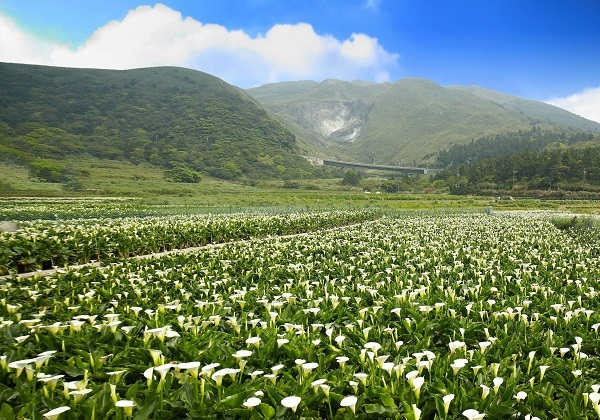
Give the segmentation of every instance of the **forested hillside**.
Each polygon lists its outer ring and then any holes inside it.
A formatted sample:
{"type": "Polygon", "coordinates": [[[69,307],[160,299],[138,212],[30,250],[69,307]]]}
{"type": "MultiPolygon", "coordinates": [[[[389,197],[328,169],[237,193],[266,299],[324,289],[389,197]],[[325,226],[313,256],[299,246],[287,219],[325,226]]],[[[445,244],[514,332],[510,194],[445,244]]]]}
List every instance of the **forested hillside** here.
{"type": "Polygon", "coordinates": [[[475,163],[482,160],[498,156],[503,156],[523,152],[539,152],[547,148],[561,148],[570,145],[594,140],[594,135],[590,133],[582,133],[546,132],[538,130],[535,126],[529,131],[521,131],[480,138],[467,144],[456,144],[446,150],[441,150],[436,157],[437,164],[441,167],[452,165],[457,166],[466,163],[475,163]]]}
{"type": "Polygon", "coordinates": [[[544,190],[546,195],[553,196],[571,196],[566,192],[577,192],[577,197],[582,198],[590,194],[596,197],[600,194],[600,138],[596,138],[594,142],[582,143],[580,147],[575,146],[558,148],[550,148],[539,152],[527,151],[485,159],[475,163],[464,164],[457,167],[453,165],[435,176],[435,180],[443,180],[453,194],[496,194],[500,192],[517,195],[527,190],[544,190]]]}
{"type": "Polygon", "coordinates": [[[88,156],[156,165],[169,169],[182,168],[187,171],[195,171],[225,179],[234,179],[241,176],[252,177],[288,178],[311,174],[314,169],[299,155],[295,137],[244,91],[202,72],[180,68],[166,67],[121,71],[60,68],[0,63],[0,159],[44,169],[37,174],[53,182],[63,174],[69,159],[88,156]]]}

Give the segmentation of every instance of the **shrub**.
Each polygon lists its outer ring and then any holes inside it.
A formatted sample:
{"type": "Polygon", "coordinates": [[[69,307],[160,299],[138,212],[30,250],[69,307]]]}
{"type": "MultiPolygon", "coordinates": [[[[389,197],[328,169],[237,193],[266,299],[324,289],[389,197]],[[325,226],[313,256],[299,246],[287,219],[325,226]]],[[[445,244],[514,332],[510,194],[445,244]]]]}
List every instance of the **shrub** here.
{"type": "Polygon", "coordinates": [[[197,172],[185,167],[175,167],[175,168],[165,171],[165,178],[174,182],[183,183],[198,183],[201,179],[201,175],[197,172]]]}
{"type": "Polygon", "coordinates": [[[48,160],[42,159],[36,159],[31,162],[29,166],[30,172],[33,177],[52,183],[59,183],[62,181],[65,168],[60,165],[48,160]]]}

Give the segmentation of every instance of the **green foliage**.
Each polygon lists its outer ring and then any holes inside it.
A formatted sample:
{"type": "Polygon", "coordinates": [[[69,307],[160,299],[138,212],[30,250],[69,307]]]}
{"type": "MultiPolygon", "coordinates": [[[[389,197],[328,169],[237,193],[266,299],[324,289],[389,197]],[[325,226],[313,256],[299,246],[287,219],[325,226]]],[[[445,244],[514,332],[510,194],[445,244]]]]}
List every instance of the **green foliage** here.
{"type": "Polygon", "coordinates": [[[466,144],[474,138],[491,137],[517,131],[527,132],[533,129],[550,133],[559,132],[600,131],[600,125],[550,105],[523,99],[480,88],[443,87],[425,79],[404,79],[395,83],[377,84],[362,82],[344,82],[328,80],[318,84],[306,81],[271,84],[248,90],[273,111],[307,144],[307,148],[322,156],[334,156],[341,160],[372,162],[374,158],[380,163],[412,165],[428,163],[433,164],[436,153],[455,144],[466,144]],[[346,126],[326,137],[322,132],[322,121],[346,117],[346,126]],[[345,136],[356,132],[361,133],[349,143],[345,136]]]}
{"type": "MultiPolygon", "coordinates": [[[[352,223],[354,212],[330,212],[306,217],[234,215],[228,224],[214,226],[216,232],[234,235],[240,221],[252,238],[291,230],[317,230],[303,235],[234,242],[189,253],[175,253],[150,260],[142,258],[124,259],[97,267],[73,267],[50,275],[12,276],[1,281],[0,330],[0,417],[40,419],[52,409],[65,406],[64,418],[108,418],[161,419],[196,418],[283,419],[299,418],[358,419],[384,418],[462,419],[466,409],[491,419],[524,418],[596,419],[600,314],[597,284],[600,268],[598,241],[580,242],[551,226],[549,213],[519,212],[505,214],[409,212],[331,230],[336,216],[352,223]],[[114,402],[129,400],[133,412],[126,412],[114,402]]],[[[122,220],[121,230],[136,241],[138,221],[122,220]]],[[[55,236],[68,241],[70,233],[54,232],[55,236]]],[[[33,251],[32,258],[46,249],[41,247],[33,251]]]]}
{"type": "Polygon", "coordinates": [[[292,178],[303,172],[313,174],[313,168],[298,152],[295,136],[274,119],[245,92],[205,73],[179,68],[153,68],[123,71],[72,69],[2,63],[0,67],[0,150],[2,158],[12,163],[27,164],[37,158],[58,160],[91,156],[102,159],[127,160],[135,164],[149,163],[166,169],[181,165],[194,171],[228,179],[243,178],[292,178]]]}
{"type": "Polygon", "coordinates": [[[345,170],[344,175],[342,181],[341,180],[342,185],[346,185],[357,186],[363,178],[363,174],[359,171],[353,170],[355,169],[351,169],[346,171],[345,170]]]}
{"type": "Polygon", "coordinates": [[[574,191],[600,192],[600,172],[593,169],[600,166],[600,147],[593,147],[579,148],[571,147],[566,149],[545,150],[539,153],[525,152],[487,159],[469,165],[465,164],[455,168],[450,168],[437,174],[434,179],[445,180],[453,193],[462,194],[482,193],[486,191],[509,190],[518,192],[520,189],[574,191]]]}
{"type": "Polygon", "coordinates": [[[600,227],[600,221],[595,218],[583,216],[575,216],[571,217],[554,217],[550,219],[551,223],[556,227],[561,230],[575,229],[580,230],[594,229],[595,228],[600,227]]]}
{"type": "Polygon", "coordinates": [[[274,111],[281,111],[288,107],[295,107],[307,103],[339,101],[355,101],[367,99],[383,92],[390,86],[390,83],[376,83],[364,81],[354,81],[350,82],[333,79],[328,79],[320,83],[312,81],[301,81],[285,82],[269,84],[247,90],[251,95],[274,111]]]}
{"type": "Polygon", "coordinates": [[[217,177],[230,180],[235,179],[242,175],[242,171],[235,161],[231,160],[226,160],[221,166],[213,169],[212,172],[217,177]]]}
{"type": "MultiPolygon", "coordinates": [[[[86,263],[91,259],[102,260],[112,257],[126,257],[170,250],[265,236],[290,234],[372,220],[378,217],[378,212],[364,210],[355,212],[342,211],[320,212],[310,212],[281,215],[245,214],[223,215],[185,215],[160,217],[101,219],[22,222],[24,230],[15,232],[0,232],[0,275],[11,272],[21,272],[50,267],[86,263]]],[[[85,207],[94,207],[92,202],[85,207]]]]}
{"type": "Polygon", "coordinates": [[[594,139],[594,135],[590,133],[544,132],[538,130],[535,126],[529,131],[521,131],[501,134],[491,137],[485,137],[474,140],[467,144],[456,144],[446,150],[439,151],[436,158],[438,164],[443,167],[450,165],[457,166],[467,163],[474,163],[482,160],[504,155],[526,152],[538,153],[546,149],[563,149],[568,145],[586,142],[594,139]]]}
{"type": "Polygon", "coordinates": [[[187,183],[197,183],[201,180],[201,176],[199,173],[188,168],[179,166],[169,170],[165,170],[165,178],[166,178],[174,182],[187,183]]]}
{"type": "Polygon", "coordinates": [[[380,184],[379,189],[383,192],[391,193],[410,192],[408,191],[416,192],[420,192],[426,184],[427,180],[418,176],[411,176],[409,175],[398,178],[393,177],[387,180],[380,184]]]}
{"type": "Polygon", "coordinates": [[[30,172],[32,177],[37,178],[43,180],[47,182],[56,183],[60,183],[63,179],[64,167],[53,162],[45,159],[37,159],[30,162],[30,172]]]}
{"type": "Polygon", "coordinates": [[[0,180],[0,191],[1,191],[6,194],[7,193],[12,193],[14,190],[14,188],[12,184],[6,181],[0,180]]]}
{"type": "Polygon", "coordinates": [[[449,89],[465,92],[479,97],[492,102],[503,108],[515,111],[528,117],[533,122],[536,124],[552,125],[553,127],[583,132],[598,131],[598,123],[585,119],[558,107],[549,105],[543,102],[524,99],[477,86],[470,86],[466,87],[458,86],[450,86],[449,89]]]}

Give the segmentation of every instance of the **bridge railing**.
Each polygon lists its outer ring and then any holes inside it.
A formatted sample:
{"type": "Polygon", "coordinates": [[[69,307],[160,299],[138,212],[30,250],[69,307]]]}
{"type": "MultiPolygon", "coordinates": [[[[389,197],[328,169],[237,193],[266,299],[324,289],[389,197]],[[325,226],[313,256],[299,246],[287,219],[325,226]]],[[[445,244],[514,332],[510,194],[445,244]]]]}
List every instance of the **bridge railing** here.
{"type": "Polygon", "coordinates": [[[442,170],[437,168],[409,167],[400,166],[378,165],[359,163],[346,162],[329,160],[323,160],[323,165],[334,166],[344,168],[351,168],[368,169],[386,171],[406,173],[415,173],[426,174],[430,172],[436,172],[442,170]]]}

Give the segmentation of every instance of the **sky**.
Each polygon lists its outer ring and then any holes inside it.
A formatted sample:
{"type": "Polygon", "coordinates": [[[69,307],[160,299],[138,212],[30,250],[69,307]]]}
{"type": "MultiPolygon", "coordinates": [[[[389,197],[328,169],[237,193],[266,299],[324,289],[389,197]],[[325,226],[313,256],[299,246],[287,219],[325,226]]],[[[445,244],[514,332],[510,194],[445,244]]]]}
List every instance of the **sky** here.
{"type": "Polygon", "coordinates": [[[159,3],[140,0],[0,0],[0,61],[68,67],[122,69],[169,65],[185,67],[207,72],[239,87],[247,88],[280,81],[337,79],[346,80],[395,81],[408,77],[426,78],[443,85],[476,85],[525,98],[548,102],[600,123],[600,0],[164,0],[159,3]]]}

